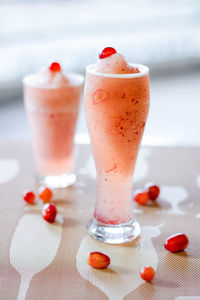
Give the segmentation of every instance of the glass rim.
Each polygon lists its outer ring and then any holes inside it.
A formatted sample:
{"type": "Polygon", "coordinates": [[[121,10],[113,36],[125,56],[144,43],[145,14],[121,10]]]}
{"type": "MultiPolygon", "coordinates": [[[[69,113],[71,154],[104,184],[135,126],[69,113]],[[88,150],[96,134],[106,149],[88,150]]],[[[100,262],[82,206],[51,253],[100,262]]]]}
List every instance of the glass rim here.
{"type": "Polygon", "coordinates": [[[25,85],[37,88],[48,89],[57,89],[69,87],[75,87],[82,86],[84,82],[85,77],[82,74],[74,72],[64,72],[63,75],[75,77],[79,80],[78,81],[76,84],[71,84],[70,82],[65,84],[61,86],[52,86],[48,84],[38,84],[33,83],[30,81],[29,80],[31,77],[32,76],[36,74],[37,73],[31,73],[24,76],[22,80],[23,84],[24,85],[25,85]]]}
{"type": "Polygon", "coordinates": [[[137,78],[145,76],[145,75],[149,74],[149,67],[146,67],[148,66],[142,64],[130,63],[129,65],[133,67],[135,67],[139,69],[140,71],[140,73],[136,73],[120,74],[104,73],[93,70],[92,67],[96,65],[97,64],[91,64],[87,65],[86,69],[87,73],[89,73],[98,76],[110,78],[137,78]]]}

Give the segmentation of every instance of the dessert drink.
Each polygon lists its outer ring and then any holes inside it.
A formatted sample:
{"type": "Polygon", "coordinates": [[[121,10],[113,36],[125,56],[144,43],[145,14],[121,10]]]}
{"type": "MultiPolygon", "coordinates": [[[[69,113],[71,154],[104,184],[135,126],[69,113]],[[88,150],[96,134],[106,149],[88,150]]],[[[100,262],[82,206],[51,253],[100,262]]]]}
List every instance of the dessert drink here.
{"type": "Polygon", "coordinates": [[[70,185],[75,182],[75,176],[73,173],[73,142],[75,130],[79,107],[80,98],[83,82],[83,76],[79,74],[71,73],[64,75],[58,63],[52,63],[49,67],[41,69],[38,73],[25,76],[23,81],[24,85],[24,101],[31,129],[32,135],[37,177],[40,182],[53,187],[62,187],[70,185]]]}
{"type": "Polygon", "coordinates": [[[132,179],[137,156],[143,133],[149,109],[149,72],[146,66],[127,63],[124,57],[112,48],[105,48],[100,56],[101,59],[95,64],[87,67],[84,97],[86,116],[97,173],[97,189],[96,204],[94,214],[94,219],[89,226],[89,230],[94,237],[105,242],[114,243],[121,243],[134,238],[139,234],[139,226],[133,218],[132,205],[132,179]],[[130,229],[126,237],[127,227],[130,229]]]}

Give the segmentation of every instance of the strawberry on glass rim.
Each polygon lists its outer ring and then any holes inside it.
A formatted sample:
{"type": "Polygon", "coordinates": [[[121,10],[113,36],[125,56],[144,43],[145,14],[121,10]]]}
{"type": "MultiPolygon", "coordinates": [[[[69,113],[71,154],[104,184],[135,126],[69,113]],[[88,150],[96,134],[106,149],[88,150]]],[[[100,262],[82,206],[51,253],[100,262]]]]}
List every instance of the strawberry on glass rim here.
{"type": "Polygon", "coordinates": [[[61,71],[61,67],[59,63],[58,62],[54,62],[50,64],[52,65],[49,66],[49,70],[54,73],[60,72],[61,71]]]}
{"type": "Polygon", "coordinates": [[[111,47],[106,47],[106,49],[105,47],[99,55],[99,58],[102,59],[106,58],[118,52],[113,48],[111,47]]]}

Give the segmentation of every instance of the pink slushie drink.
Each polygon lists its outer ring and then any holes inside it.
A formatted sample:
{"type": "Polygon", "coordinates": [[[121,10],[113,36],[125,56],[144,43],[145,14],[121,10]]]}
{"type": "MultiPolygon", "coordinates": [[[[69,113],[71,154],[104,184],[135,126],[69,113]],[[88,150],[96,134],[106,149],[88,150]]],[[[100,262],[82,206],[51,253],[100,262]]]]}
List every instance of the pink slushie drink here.
{"type": "Polygon", "coordinates": [[[75,180],[75,174],[73,174],[73,156],[74,136],[79,107],[80,97],[83,84],[83,76],[79,74],[71,73],[64,75],[58,63],[52,63],[50,67],[41,69],[38,73],[25,76],[23,81],[24,85],[24,101],[31,129],[32,135],[37,177],[41,183],[54,187],[63,187],[73,184],[75,180]]]}
{"type": "Polygon", "coordinates": [[[132,64],[128,64],[123,56],[115,51],[111,55],[103,54],[114,48],[105,48],[100,56],[101,59],[95,64],[87,67],[84,99],[86,116],[97,173],[97,196],[93,222],[89,225],[89,230],[96,238],[105,242],[116,243],[120,243],[134,238],[139,234],[135,232],[129,233],[129,238],[125,237],[126,227],[126,223],[129,228],[131,224],[135,226],[136,224],[133,218],[132,203],[132,179],[137,156],[143,133],[149,109],[149,74],[147,66],[132,64]],[[124,226],[124,236],[118,236],[114,242],[109,236],[109,231],[105,228],[119,228],[121,224],[124,226]]]}

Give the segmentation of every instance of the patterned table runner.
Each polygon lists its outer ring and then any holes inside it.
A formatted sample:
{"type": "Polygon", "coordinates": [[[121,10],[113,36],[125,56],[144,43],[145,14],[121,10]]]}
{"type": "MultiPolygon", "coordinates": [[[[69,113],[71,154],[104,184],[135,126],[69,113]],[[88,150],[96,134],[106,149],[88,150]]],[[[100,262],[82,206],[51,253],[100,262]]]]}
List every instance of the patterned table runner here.
{"type": "Polygon", "coordinates": [[[200,300],[200,294],[200,158],[200,147],[143,147],[140,152],[134,178],[134,189],[143,187],[148,181],[154,181],[160,185],[161,193],[157,202],[144,206],[132,205],[135,215],[142,228],[141,236],[131,244],[120,246],[105,245],[94,240],[87,235],[86,228],[87,223],[93,212],[95,197],[95,185],[96,175],[89,145],[80,145],[76,147],[77,161],[76,165],[77,181],[73,187],[54,192],[54,201],[59,211],[56,223],[48,224],[41,218],[41,205],[27,206],[22,199],[22,190],[29,188],[38,189],[35,185],[31,149],[28,143],[7,142],[0,144],[0,300],[30,300],[103,299],[120,300],[141,299],[200,300]],[[164,241],[169,235],[184,231],[189,237],[190,243],[186,251],[178,253],[169,253],[163,248],[164,241]],[[101,251],[109,255],[112,262],[107,270],[96,270],[89,267],[86,262],[87,254],[91,251],[101,251]],[[143,265],[152,265],[156,270],[156,276],[150,284],[141,280],[139,272],[143,265]]]}

